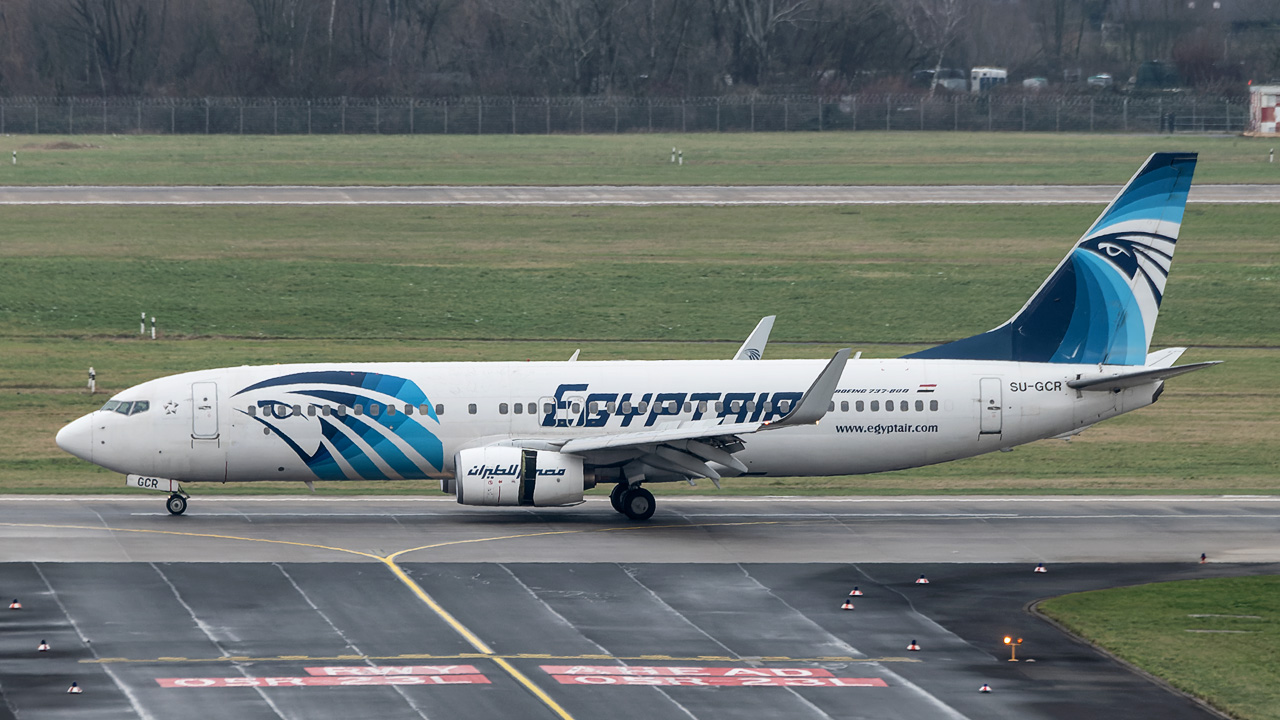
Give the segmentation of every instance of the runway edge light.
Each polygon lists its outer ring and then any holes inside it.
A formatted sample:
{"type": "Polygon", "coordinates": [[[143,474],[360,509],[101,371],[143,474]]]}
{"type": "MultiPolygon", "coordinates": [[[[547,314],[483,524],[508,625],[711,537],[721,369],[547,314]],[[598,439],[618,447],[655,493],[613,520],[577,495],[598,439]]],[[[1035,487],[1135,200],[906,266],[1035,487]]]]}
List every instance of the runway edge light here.
{"type": "Polygon", "coordinates": [[[1047,569],[1045,568],[1043,563],[1039,563],[1036,567],[1033,572],[1036,573],[1047,573],[1047,569]]]}
{"type": "Polygon", "coordinates": [[[920,647],[915,639],[912,639],[910,643],[907,647],[907,651],[919,651],[920,647]]]}
{"type": "Polygon", "coordinates": [[[38,652],[46,652],[50,650],[50,647],[45,640],[42,639],[37,649],[38,652]]]}
{"type": "Polygon", "coordinates": [[[80,694],[84,691],[79,687],[77,683],[73,681],[71,685],[66,692],[68,694],[80,694]]]}
{"type": "Polygon", "coordinates": [[[989,684],[985,683],[979,689],[979,693],[988,693],[992,692],[991,688],[990,688],[989,684]]]}
{"type": "Polygon", "coordinates": [[[1202,564],[1206,564],[1207,562],[1207,556],[1204,552],[1200,556],[1199,563],[1202,564]]]}
{"type": "Polygon", "coordinates": [[[855,607],[852,601],[846,598],[841,606],[841,610],[854,610],[855,607]]]}
{"type": "Polygon", "coordinates": [[[852,597],[863,596],[864,594],[859,588],[858,586],[855,586],[849,594],[852,597]]]}
{"type": "Polygon", "coordinates": [[[22,609],[22,605],[16,597],[10,604],[9,607],[10,610],[18,610],[22,609]]]}
{"type": "Polygon", "coordinates": [[[925,576],[924,574],[921,574],[919,578],[914,583],[918,585],[923,584],[929,584],[929,580],[925,576]]]}

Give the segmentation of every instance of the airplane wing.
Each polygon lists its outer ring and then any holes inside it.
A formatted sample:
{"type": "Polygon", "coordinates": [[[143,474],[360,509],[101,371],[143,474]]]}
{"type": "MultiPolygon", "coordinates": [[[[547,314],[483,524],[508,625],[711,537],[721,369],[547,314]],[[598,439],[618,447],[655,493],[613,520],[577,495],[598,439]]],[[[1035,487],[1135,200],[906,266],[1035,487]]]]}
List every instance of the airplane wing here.
{"type": "Polygon", "coordinates": [[[762,360],[763,353],[776,317],[772,315],[761,319],[755,328],[738,350],[733,359],[738,360],[762,360]]]}
{"type": "Polygon", "coordinates": [[[676,422],[646,430],[569,438],[562,441],[541,437],[536,444],[558,446],[560,452],[585,456],[590,461],[599,464],[624,465],[637,462],[665,472],[686,477],[706,477],[717,481],[722,473],[708,463],[741,473],[749,469],[731,454],[745,447],[743,436],[770,430],[817,423],[827,412],[851,350],[846,347],[835,354],[792,409],[780,419],[769,422],[721,423],[702,421],[676,422]]]}
{"type": "Polygon", "coordinates": [[[1178,366],[1147,368],[1134,371],[1110,374],[1083,375],[1077,379],[1068,381],[1066,386],[1083,391],[1116,391],[1170,378],[1222,363],[1219,361],[1207,361],[1178,366]]]}

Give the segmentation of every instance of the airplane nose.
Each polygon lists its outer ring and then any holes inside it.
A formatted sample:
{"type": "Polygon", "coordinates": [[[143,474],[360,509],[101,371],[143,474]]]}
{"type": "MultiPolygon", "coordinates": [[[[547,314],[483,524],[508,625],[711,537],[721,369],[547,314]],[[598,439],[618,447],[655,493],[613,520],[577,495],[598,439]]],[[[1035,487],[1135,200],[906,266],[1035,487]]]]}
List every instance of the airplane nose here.
{"type": "Polygon", "coordinates": [[[86,415],[70,423],[61,429],[56,435],[55,442],[60,449],[81,459],[92,462],[93,438],[93,423],[90,415],[86,415]]]}

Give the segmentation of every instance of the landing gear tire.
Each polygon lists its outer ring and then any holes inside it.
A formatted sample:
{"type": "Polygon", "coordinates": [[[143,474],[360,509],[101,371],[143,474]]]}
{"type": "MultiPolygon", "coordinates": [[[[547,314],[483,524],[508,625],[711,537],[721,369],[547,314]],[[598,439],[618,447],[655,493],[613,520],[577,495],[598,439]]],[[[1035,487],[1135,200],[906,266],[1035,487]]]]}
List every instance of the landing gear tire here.
{"type": "Polygon", "coordinates": [[[166,505],[168,512],[173,515],[182,515],[185,511],[187,507],[187,500],[180,495],[174,494],[167,499],[166,505]]]}
{"type": "Polygon", "coordinates": [[[653,495],[649,491],[637,486],[626,491],[621,497],[622,511],[629,519],[640,521],[648,520],[654,514],[656,507],[656,502],[653,495]]]}
{"type": "Polygon", "coordinates": [[[630,486],[625,483],[618,483],[612,490],[609,497],[612,506],[614,510],[620,513],[624,513],[622,502],[622,496],[626,493],[630,486]]]}

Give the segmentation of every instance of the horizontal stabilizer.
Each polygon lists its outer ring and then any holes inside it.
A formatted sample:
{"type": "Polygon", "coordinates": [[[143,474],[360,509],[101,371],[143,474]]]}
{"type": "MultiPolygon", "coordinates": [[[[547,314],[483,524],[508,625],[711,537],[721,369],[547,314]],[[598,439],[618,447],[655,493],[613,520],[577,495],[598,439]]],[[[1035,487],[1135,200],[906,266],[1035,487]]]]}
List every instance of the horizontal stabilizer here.
{"type": "Polygon", "coordinates": [[[1221,361],[1208,361],[1172,367],[1159,367],[1108,375],[1087,375],[1067,382],[1068,387],[1080,390],[1103,391],[1120,390],[1171,378],[1221,363],[1221,361]]]}

